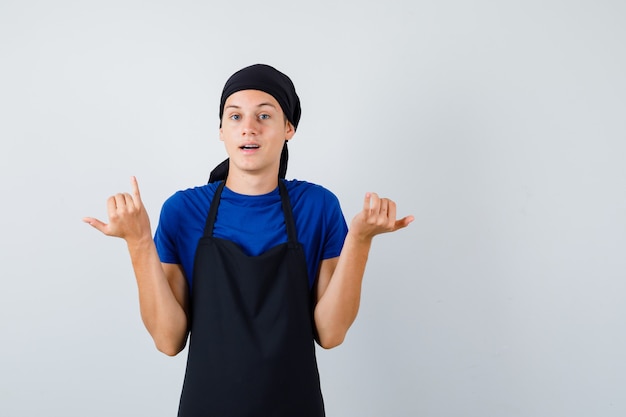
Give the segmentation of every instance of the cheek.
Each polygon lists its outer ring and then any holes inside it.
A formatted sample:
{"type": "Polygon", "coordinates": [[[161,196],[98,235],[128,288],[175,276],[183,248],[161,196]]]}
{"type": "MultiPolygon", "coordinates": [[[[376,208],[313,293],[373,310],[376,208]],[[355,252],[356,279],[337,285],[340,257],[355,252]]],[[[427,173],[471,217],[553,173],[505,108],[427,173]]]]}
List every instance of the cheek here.
{"type": "Polygon", "coordinates": [[[219,140],[225,143],[226,144],[233,142],[233,138],[237,137],[236,136],[234,132],[226,126],[219,129],[219,140]]]}

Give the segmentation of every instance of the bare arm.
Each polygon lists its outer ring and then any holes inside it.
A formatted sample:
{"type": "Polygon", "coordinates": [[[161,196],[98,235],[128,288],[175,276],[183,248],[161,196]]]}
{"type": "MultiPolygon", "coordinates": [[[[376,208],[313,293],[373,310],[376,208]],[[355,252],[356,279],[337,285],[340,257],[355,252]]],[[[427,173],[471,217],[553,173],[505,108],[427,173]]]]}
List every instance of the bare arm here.
{"type": "Polygon", "coordinates": [[[95,218],[87,217],[83,220],[107,236],[121,237],[126,241],[134,270],[138,287],[141,317],[157,348],[165,354],[172,356],[178,353],[185,347],[188,331],[188,294],[187,283],[180,264],[161,264],[152,236],[149,218],[141,200],[137,180],[133,177],[131,181],[132,194],[118,194],[109,198],[107,202],[109,223],[107,224],[95,218]]]}
{"type": "Polygon", "coordinates": [[[394,202],[385,198],[381,199],[374,193],[368,193],[365,198],[363,210],[355,216],[351,222],[349,231],[339,257],[322,261],[314,291],[316,302],[314,317],[319,343],[323,348],[332,348],[342,343],[349,328],[356,318],[360,303],[362,281],[373,237],[378,234],[395,231],[405,227],[414,220],[413,216],[408,216],[396,221],[396,206],[394,202]]]}

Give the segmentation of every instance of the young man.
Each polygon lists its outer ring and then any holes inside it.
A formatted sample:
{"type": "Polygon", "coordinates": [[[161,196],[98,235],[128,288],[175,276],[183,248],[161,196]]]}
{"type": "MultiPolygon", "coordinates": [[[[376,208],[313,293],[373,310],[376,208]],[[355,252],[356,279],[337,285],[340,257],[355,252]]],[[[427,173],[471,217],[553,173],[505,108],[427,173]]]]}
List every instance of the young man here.
{"type": "Polygon", "coordinates": [[[108,224],[92,217],[83,220],[106,235],[126,239],[137,281],[142,318],[158,349],[169,355],[176,355],[185,347],[188,335],[190,342],[187,367],[178,416],[325,416],[314,349],[314,338],[323,348],[333,348],[342,342],[358,311],[362,280],[372,240],[375,235],[405,228],[413,219],[413,215],[397,220],[394,201],[369,193],[365,196],[363,210],[354,217],[348,229],[336,197],[326,189],[304,181],[284,180],[287,160],[287,142],[294,136],[300,117],[300,102],[292,82],[286,75],[269,66],[257,64],[236,72],[225,84],[220,103],[220,138],[224,143],[229,158],[212,172],[209,184],[176,193],[163,205],[159,224],[153,240],[149,219],[142,202],[136,179],[131,180],[132,193],[118,194],[108,199],[108,224]]]}

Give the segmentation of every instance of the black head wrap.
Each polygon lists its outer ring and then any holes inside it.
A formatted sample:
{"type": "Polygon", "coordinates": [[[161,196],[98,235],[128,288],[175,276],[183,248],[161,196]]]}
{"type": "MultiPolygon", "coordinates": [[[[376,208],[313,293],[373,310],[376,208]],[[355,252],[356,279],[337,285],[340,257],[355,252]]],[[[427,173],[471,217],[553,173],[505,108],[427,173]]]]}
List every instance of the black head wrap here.
{"type": "MultiPolygon", "coordinates": [[[[268,93],[276,99],[289,122],[297,129],[301,114],[300,100],[295,90],[294,85],[288,76],[268,65],[256,64],[244,68],[236,72],[227,80],[221,96],[219,113],[220,127],[225,103],[228,97],[234,93],[243,90],[259,90],[268,93]]],[[[211,172],[209,182],[224,180],[228,173],[230,159],[226,159],[211,172]]],[[[287,167],[288,158],[287,141],[285,141],[280,161],[279,178],[285,178],[287,167]]]]}

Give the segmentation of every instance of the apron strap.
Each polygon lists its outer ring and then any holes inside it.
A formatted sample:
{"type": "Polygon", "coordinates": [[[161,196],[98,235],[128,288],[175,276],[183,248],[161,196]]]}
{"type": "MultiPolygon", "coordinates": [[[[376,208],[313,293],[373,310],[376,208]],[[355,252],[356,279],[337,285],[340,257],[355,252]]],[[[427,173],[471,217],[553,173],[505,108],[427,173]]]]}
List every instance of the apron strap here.
{"type": "Polygon", "coordinates": [[[223,189],[225,185],[225,180],[222,180],[218,186],[213,197],[205,225],[204,233],[204,237],[211,237],[213,234],[213,229],[216,216],[219,204],[220,197],[223,189]]]}
{"type": "MultiPolygon", "coordinates": [[[[297,232],[290,202],[287,190],[283,180],[279,179],[278,183],[287,233],[289,246],[293,247],[298,245],[297,232]]],[[[209,237],[213,235],[213,229],[219,205],[219,201],[225,184],[225,179],[218,186],[213,197],[205,225],[204,234],[205,237],[209,237]]]]}
{"type": "Polygon", "coordinates": [[[291,206],[287,190],[283,180],[279,178],[279,190],[281,198],[283,210],[285,221],[288,237],[289,246],[293,248],[294,246],[298,246],[298,242],[296,228],[291,206]]]}

